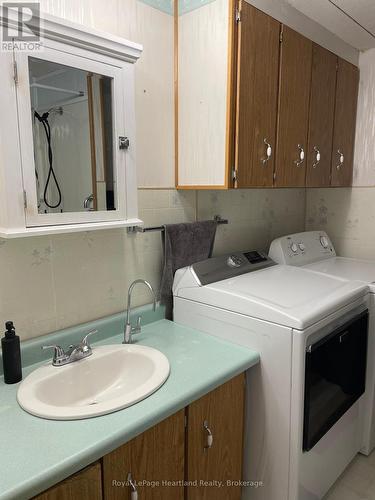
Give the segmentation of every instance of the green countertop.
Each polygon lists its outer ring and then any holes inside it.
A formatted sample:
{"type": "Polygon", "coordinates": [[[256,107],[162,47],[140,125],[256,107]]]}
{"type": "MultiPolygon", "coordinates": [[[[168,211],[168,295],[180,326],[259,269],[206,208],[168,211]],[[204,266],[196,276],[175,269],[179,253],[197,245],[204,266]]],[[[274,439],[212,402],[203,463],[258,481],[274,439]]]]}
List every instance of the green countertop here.
{"type": "MultiPolygon", "coordinates": [[[[258,353],[166,320],[160,320],[143,327],[143,332],[134,338],[135,342],[157,348],[168,357],[171,367],[171,373],[165,384],[156,392],[144,400],[128,408],[104,416],[74,421],[51,421],[32,416],[21,409],[16,400],[17,385],[6,385],[0,377],[0,427],[2,431],[0,450],[0,499],[15,499],[20,500],[32,497],[88,465],[189,404],[243,371],[258,363],[259,359],[258,353]]],[[[93,345],[121,344],[123,336],[117,334],[93,345]]],[[[23,370],[24,377],[46,361],[28,366],[23,370]]],[[[94,323],[85,326],[99,327],[94,323]]],[[[42,343],[39,338],[34,344],[42,343]]]]}

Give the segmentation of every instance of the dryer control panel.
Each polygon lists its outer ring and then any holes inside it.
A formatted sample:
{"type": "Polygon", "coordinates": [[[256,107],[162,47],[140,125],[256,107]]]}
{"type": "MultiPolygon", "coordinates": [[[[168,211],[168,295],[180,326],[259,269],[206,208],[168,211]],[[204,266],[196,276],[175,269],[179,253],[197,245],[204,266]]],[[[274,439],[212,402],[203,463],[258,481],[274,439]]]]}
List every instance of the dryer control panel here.
{"type": "Polygon", "coordinates": [[[310,231],[285,236],[274,240],[271,244],[269,252],[269,257],[279,264],[283,264],[299,266],[326,259],[337,256],[332,243],[327,234],[323,231],[310,231]]]}

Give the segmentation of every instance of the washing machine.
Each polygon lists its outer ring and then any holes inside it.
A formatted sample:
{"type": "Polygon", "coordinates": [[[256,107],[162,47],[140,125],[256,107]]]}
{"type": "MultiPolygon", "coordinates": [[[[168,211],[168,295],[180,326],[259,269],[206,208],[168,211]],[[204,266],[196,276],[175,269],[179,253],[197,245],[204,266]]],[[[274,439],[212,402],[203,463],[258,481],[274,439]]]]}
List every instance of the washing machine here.
{"type": "Polygon", "coordinates": [[[340,277],[350,280],[359,280],[367,284],[370,292],[369,301],[369,321],[368,354],[366,386],[366,393],[363,399],[364,410],[363,437],[361,452],[367,455],[375,448],[375,261],[338,257],[330,239],[324,231],[312,231],[288,235],[273,241],[270,247],[269,254],[277,263],[300,266],[307,269],[327,275],[340,277]]]}
{"type": "Polygon", "coordinates": [[[242,499],[247,500],[320,500],[361,448],[362,419],[360,401],[365,389],[365,369],[367,349],[368,289],[364,283],[326,275],[297,267],[276,264],[266,255],[257,251],[248,251],[209,259],[176,271],[173,289],[174,297],[174,321],[260,352],[260,363],[247,373],[245,438],[242,499]]]}

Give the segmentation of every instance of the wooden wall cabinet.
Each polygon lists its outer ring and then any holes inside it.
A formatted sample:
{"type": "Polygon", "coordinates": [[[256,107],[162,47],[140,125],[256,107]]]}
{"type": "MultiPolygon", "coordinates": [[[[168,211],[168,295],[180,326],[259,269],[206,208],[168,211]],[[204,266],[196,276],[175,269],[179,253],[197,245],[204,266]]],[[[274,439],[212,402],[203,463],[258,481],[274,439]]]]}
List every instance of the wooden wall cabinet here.
{"type": "Polygon", "coordinates": [[[175,414],[103,457],[102,462],[97,462],[39,495],[33,500],[133,500],[137,498],[142,500],[241,500],[241,488],[235,484],[231,487],[225,481],[239,481],[242,477],[243,436],[245,396],[245,374],[241,374],[175,414]],[[223,487],[214,487],[214,481],[223,481],[223,487]],[[195,485],[186,488],[187,481],[196,481],[195,485]]]}
{"type": "Polygon", "coordinates": [[[263,187],[272,187],[273,183],[274,159],[274,154],[276,147],[276,133],[278,82],[280,44],[279,40],[281,27],[280,23],[244,1],[241,1],[241,21],[238,27],[238,55],[237,86],[236,123],[236,155],[235,162],[237,173],[237,187],[241,188],[258,186],[263,187]]]}
{"type": "Polygon", "coordinates": [[[177,189],[216,189],[262,187],[305,187],[347,186],[351,184],[352,174],[359,69],[251,5],[245,0],[228,0],[217,0],[190,11],[176,12],[176,60],[178,64],[176,75],[176,123],[177,129],[176,158],[177,189]],[[206,44],[201,31],[210,39],[206,44]]]}
{"type": "Polygon", "coordinates": [[[350,186],[352,182],[354,152],[355,130],[359,76],[359,71],[357,67],[338,57],[335,109],[331,171],[331,185],[341,187],[350,186]]]}
{"type": "Polygon", "coordinates": [[[277,139],[275,178],[275,187],[299,187],[305,185],[308,124],[309,105],[311,74],[312,48],[312,42],[292,29],[282,26],[280,65],[279,93],[277,139]]]}
{"type": "Polygon", "coordinates": [[[331,161],[335,104],[336,88],[337,56],[320,46],[314,43],[313,46],[312,69],[310,105],[306,181],[306,187],[326,187],[330,186],[331,174],[331,161]]]}

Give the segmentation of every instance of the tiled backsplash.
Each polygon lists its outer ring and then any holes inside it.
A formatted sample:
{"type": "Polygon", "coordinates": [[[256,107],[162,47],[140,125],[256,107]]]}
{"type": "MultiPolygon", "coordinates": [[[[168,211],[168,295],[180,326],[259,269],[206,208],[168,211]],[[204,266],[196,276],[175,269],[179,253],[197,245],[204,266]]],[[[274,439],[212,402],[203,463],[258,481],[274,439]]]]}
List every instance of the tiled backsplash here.
{"type": "MultiPolygon", "coordinates": [[[[162,265],[161,233],[149,233],[129,235],[123,229],[98,231],[0,241],[0,275],[2,279],[0,290],[0,326],[6,320],[13,320],[23,340],[45,334],[49,332],[118,312],[125,308],[127,288],[132,280],[142,277],[150,281],[155,288],[159,288],[162,265]]],[[[244,190],[223,192],[211,191],[198,193],[194,191],[179,192],[171,190],[139,190],[140,215],[147,226],[209,218],[216,214],[229,219],[229,226],[218,226],[215,253],[251,248],[267,248],[272,238],[288,232],[304,230],[305,190],[244,190]]],[[[134,293],[134,306],[150,302],[150,297],[144,287],[138,287],[134,293]]]]}

